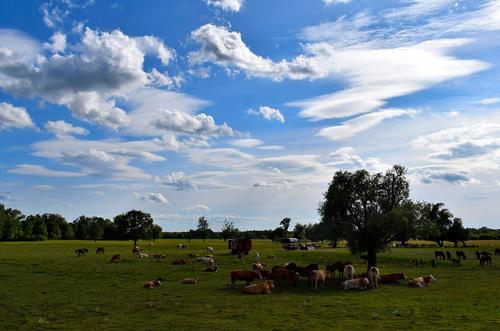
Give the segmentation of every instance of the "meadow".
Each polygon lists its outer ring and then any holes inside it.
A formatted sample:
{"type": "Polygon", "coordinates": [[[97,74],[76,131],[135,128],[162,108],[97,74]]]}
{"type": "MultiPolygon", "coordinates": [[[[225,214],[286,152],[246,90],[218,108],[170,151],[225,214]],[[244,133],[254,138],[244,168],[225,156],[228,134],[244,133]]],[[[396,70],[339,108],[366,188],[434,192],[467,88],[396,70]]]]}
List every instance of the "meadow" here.
{"type": "MultiPolygon", "coordinates": [[[[343,291],[337,279],[327,283],[327,287],[316,292],[311,291],[305,278],[295,287],[274,289],[271,295],[250,296],[242,293],[243,282],[238,284],[238,289],[231,289],[229,274],[234,268],[250,270],[256,250],[268,267],[294,261],[299,265],[318,263],[324,267],[327,263],[338,260],[352,260],[359,273],[366,270],[365,262],[353,256],[344,248],[323,248],[312,251],[284,251],[279,244],[264,240],[254,240],[252,252],[242,260],[230,254],[223,240],[158,240],[151,248],[142,243],[146,252],[166,254],[166,258],[141,260],[131,253],[132,242],[106,241],[75,241],[7,242],[0,243],[0,330],[58,329],[63,330],[255,330],[348,330],[368,329],[375,330],[500,330],[500,256],[493,256],[493,267],[480,266],[473,253],[478,248],[466,248],[467,260],[460,266],[453,266],[450,261],[439,261],[436,267],[431,267],[430,261],[434,256],[434,248],[393,248],[379,255],[380,273],[403,272],[410,278],[432,273],[437,280],[428,289],[409,288],[405,282],[398,285],[383,285],[378,289],[362,291],[343,291]],[[187,257],[189,252],[205,254],[207,245],[215,248],[215,259],[220,271],[213,273],[203,273],[201,264],[191,259],[192,263],[182,266],[170,265],[174,259],[187,257]],[[149,290],[143,288],[144,281],[164,278],[161,287],[149,290]],[[77,257],[73,250],[86,246],[90,252],[86,257],[77,257]],[[199,277],[197,285],[186,285],[179,282],[186,277],[199,277]],[[125,260],[119,263],[110,263],[111,254],[121,253],[125,260]],[[426,261],[423,267],[410,266],[409,261],[414,258],[426,261]],[[101,246],[106,248],[105,255],[95,255],[95,248],[101,246]],[[180,251],[175,248],[178,243],[188,244],[189,250],[180,251]]],[[[492,252],[500,243],[495,241],[478,241],[482,249],[492,252]]]]}

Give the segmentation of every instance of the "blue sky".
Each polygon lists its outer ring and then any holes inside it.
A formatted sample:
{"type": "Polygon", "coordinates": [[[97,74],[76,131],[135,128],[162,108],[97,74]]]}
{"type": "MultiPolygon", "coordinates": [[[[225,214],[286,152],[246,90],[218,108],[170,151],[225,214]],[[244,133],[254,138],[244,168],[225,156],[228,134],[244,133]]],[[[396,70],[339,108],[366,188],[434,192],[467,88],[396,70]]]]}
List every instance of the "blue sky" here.
{"type": "Polygon", "coordinates": [[[0,9],[0,202],[29,213],[58,212],[71,220],[82,214],[109,217],[136,207],[148,212],[168,231],[192,229],[198,216],[205,215],[216,230],[226,218],[242,229],[274,228],[284,216],[301,223],[317,222],[316,208],[336,169],[383,171],[395,163],[407,166],[414,199],[443,203],[468,226],[498,227],[500,188],[500,69],[500,5],[499,1],[429,0],[368,1],[354,0],[272,0],[104,1],[53,0],[49,1],[1,1],[0,9]]]}

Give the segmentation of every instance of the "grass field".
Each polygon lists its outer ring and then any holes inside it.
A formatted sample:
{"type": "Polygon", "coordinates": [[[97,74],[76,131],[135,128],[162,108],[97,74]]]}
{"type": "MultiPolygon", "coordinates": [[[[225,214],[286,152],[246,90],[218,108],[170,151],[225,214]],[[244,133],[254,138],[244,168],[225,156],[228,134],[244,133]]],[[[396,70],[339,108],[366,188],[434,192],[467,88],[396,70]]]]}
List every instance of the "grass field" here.
{"type": "MultiPolygon", "coordinates": [[[[382,273],[405,272],[409,278],[432,273],[438,280],[427,289],[408,288],[406,284],[381,286],[378,290],[356,291],[340,290],[339,281],[330,281],[325,289],[313,292],[307,287],[307,280],[302,279],[298,287],[275,289],[271,295],[253,296],[241,294],[242,283],[237,290],[230,288],[229,272],[236,268],[252,270],[253,252],[242,261],[229,254],[224,241],[205,241],[160,240],[144,251],[163,253],[167,256],[164,260],[141,260],[131,254],[131,242],[51,241],[30,243],[0,243],[0,330],[56,329],[73,330],[285,330],[369,329],[374,330],[500,330],[500,256],[493,257],[493,267],[481,267],[473,254],[476,249],[465,249],[468,259],[459,268],[447,261],[439,262],[437,268],[431,268],[429,261],[433,258],[434,248],[393,249],[379,255],[379,266],[382,273]],[[170,263],[177,258],[185,258],[189,252],[204,253],[207,246],[215,247],[215,259],[220,268],[218,273],[203,273],[201,265],[194,261],[186,266],[174,266],[170,263]],[[159,277],[166,279],[160,288],[148,290],[142,288],[144,282],[159,277]],[[89,256],[77,258],[73,252],[77,247],[87,247],[90,251],[89,256]],[[423,267],[410,267],[408,263],[411,258],[423,259],[428,263],[423,267]],[[198,285],[184,285],[179,282],[186,277],[199,277],[198,285]],[[108,263],[113,253],[121,253],[126,260],[120,263],[108,263]],[[189,245],[188,251],[176,251],[177,242],[189,245]],[[94,255],[97,246],[105,246],[106,255],[94,255]]],[[[254,248],[269,267],[293,261],[300,265],[316,262],[324,267],[327,262],[338,260],[352,260],[359,271],[365,271],[365,263],[349,254],[347,250],[324,248],[313,251],[284,252],[277,243],[255,240],[254,248]],[[276,255],[270,260],[266,255],[276,255]]],[[[500,247],[500,242],[483,241],[480,248],[493,252],[494,247],[500,247]]]]}

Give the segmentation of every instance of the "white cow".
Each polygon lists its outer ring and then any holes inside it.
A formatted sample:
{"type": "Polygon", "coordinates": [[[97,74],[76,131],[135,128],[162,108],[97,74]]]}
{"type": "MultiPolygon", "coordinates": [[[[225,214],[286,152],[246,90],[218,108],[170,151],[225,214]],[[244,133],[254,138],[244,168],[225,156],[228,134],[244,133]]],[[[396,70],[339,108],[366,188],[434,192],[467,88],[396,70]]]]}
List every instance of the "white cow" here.
{"type": "Polygon", "coordinates": [[[205,265],[207,266],[212,265],[214,265],[214,259],[209,257],[200,257],[196,260],[200,262],[201,262],[205,265]]]}
{"type": "Polygon", "coordinates": [[[149,255],[146,253],[140,252],[138,256],[140,256],[138,257],[142,259],[146,258],[149,258],[149,255]]]}
{"type": "Polygon", "coordinates": [[[342,285],[345,290],[354,289],[367,289],[370,284],[369,280],[366,278],[355,278],[357,279],[352,279],[344,281],[342,284],[342,285]]]}
{"type": "Polygon", "coordinates": [[[214,248],[209,246],[208,248],[207,246],[207,253],[212,253],[213,255],[214,251],[214,248]]]}
{"type": "Polygon", "coordinates": [[[368,278],[372,287],[377,288],[378,288],[378,283],[381,277],[380,274],[379,269],[376,267],[371,267],[368,272],[368,278]]]}
{"type": "Polygon", "coordinates": [[[353,279],[355,274],[356,274],[355,268],[350,264],[346,264],[348,265],[345,265],[343,273],[344,277],[344,279],[348,280],[353,279]]]}

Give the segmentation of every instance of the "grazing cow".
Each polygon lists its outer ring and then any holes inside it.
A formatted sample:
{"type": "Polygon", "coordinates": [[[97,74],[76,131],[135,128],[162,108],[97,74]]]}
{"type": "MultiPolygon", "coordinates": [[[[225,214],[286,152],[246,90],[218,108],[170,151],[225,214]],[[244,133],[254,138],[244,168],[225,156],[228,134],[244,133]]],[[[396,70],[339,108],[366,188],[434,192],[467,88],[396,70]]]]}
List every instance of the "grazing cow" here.
{"type": "Polygon", "coordinates": [[[264,270],[264,266],[260,263],[256,262],[257,263],[253,263],[252,268],[254,272],[260,273],[264,270]]]}
{"type": "Polygon", "coordinates": [[[461,264],[460,260],[455,258],[452,258],[451,260],[453,265],[457,265],[460,266],[461,264]]]}
{"type": "Polygon", "coordinates": [[[84,248],[79,248],[75,250],[75,254],[76,253],[78,257],[84,256],[88,253],[88,249],[84,248]]]}
{"type": "Polygon", "coordinates": [[[147,281],[144,285],[143,287],[146,288],[151,289],[157,287],[159,287],[161,285],[161,281],[158,279],[154,281],[147,281]]]}
{"type": "Polygon", "coordinates": [[[188,264],[188,261],[184,259],[179,259],[174,261],[173,260],[172,265],[184,265],[188,264]]]}
{"type": "Polygon", "coordinates": [[[478,251],[475,252],[476,258],[478,260],[479,260],[481,255],[482,254],[478,251]]]}
{"type": "Polygon", "coordinates": [[[466,257],[465,252],[461,251],[456,251],[456,255],[458,260],[466,260],[466,257]]]}
{"type": "Polygon", "coordinates": [[[297,272],[288,270],[289,269],[283,268],[276,268],[273,273],[274,281],[277,288],[282,282],[286,282],[287,287],[288,286],[293,285],[295,286],[300,278],[300,276],[297,272]]]}
{"type": "Polygon", "coordinates": [[[355,268],[350,264],[348,264],[344,266],[344,267],[343,273],[344,279],[348,280],[353,279],[355,274],[356,274],[355,268]]]}
{"type": "Polygon", "coordinates": [[[435,280],[437,280],[431,275],[427,275],[429,276],[424,276],[415,278],[409,281],[408,284],[411,287],[417,288],[421,288],[430,286],[431,282],[435,280]]]}
{"type": "Polygon", "coordinates": [[[381,277],[380,274],[379,269],[376,267],[371,267],[368,272],[368,278],[372,287],[377,288],[378,288],[378,283],[381,277]]]}
{"type": "Polygon", "coordinates": [[[492,266],[492,259],[490,255],[481,255],[480,260],[480,265],[484,265],[485,264],[491,266],[492,266]]]}
{"type": "Polygon", "coordinates": [[[233,270],[230,275],[231,281],[231,287],[234,288],[236,283],[236,281],[245,281],[246,285],[250,285],[252,281],[257,279],[261,279],[261,278],[260,274],[253,271],[251,271],[233,270]]]}
{"type": "Polygon", "coordinates": [[[366,278],[357,278],[355,279],[350,279],[345,281],[341,284],[345,290],[354,289],[364,289],[368,288],[370,283],[368,279],[366,278]]]}
{"type": "Polygon", "coordinates": [[[121,256],[120,254],[117,254],[113,255],[110,261],[111,262],[120,262],[121,260],[121,256]]]}
{"type": "Polygon", "coordinates": [[[96,254],[104,254],[105,252],[104,247],[98,247],[96,250],[96,254]]]}
{"type": "Polygon", "coordinates": [[[393,273],[391,274],[381,275],[380,280],[381,283],[397,283],[402,280],[406,279],[406,277],[404,273],[393,273]]]}
{"type": "Polygon", "coordinates": [[[447,260],[451,260],[452,256],[452,253],[450,251],[446,251],[446,256],[447,260]]]}
{"type": "Polygon", "coordinates": [[[217,272],[218,270],[218,266],[216,265],[208,267],[207,267],[202,271],[205,272],[217,272]]]}
{"type": "Polygon", "coordinates": [[[443,261],[446,257],[445,258],[445,253],[442,251],[435,251],[435,257],[436,261],[440,256],[443,261]]]}
{"type": "Polygon", "coordinates": [[[194,278],[192,277],[190,278],[186,278],[182,280],[182,283],[185,284],[197,284],[198,280],[198,278],[194,277],[194,278]]]}
{"type": "Polygon", "coordinates": [[[146,253],[140,252],[138,256],[140,257],[138,258],[145,259],[149,258],[149,255],[146,253]]]}
{"type": "Polygon", "coordinates": [[[207,246],[207,253],[212,253],[213,255],[214,251],[214,248],[209,246],[208,248],[207,246]]]}
{"type": "Polygon", "coordinates": [[[310,277],[311,289],[314,290],[318,290],[318,283],[322,289],[323,288],[326,282],[327,278],[327,274],[325,270],[312,270],[310,273],[310,277]]]}
{"type": "Polygon", "coordinates": [[[153,258],[158,259],[164,259],[166,256],[163,254],[159,253],[155,253],[154,255],[153,253],[153,258]]]}
{"type": "Polygon", "coordinates": [[[254,284],[248,285],[243,288],[243,292],[246,294],[269,294],[271,293],[271,289],[275,287],[272,281],[269,281],[262,284],[254,284]]]}
{"type": "Polygon", "coordinates": [[[495,257],[496,255],[500,255],[500,248],[496,248],[495,251],[494,255],[495,253],[495,257]]]}

